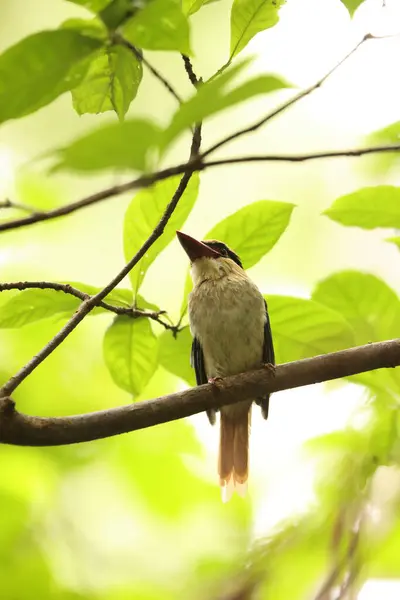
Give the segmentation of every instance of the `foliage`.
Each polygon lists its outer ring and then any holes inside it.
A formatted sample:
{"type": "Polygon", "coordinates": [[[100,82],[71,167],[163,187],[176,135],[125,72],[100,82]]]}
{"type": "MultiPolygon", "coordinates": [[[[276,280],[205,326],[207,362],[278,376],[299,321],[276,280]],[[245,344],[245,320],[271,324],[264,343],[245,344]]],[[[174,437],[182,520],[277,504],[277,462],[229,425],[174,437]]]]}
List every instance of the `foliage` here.
{"type": "MultiPolygon", "coordinates": [[[[125,214],[124,229],[124,254],[127,262],[134,256],[153,231],[175,192],[179,183],[179,177],[171,177],[165,181],[157,183],[149,189],[139,192],[132,200],[125,214]]],[[[179,204],[172,217],[166,226],[163,234],[148,251],[130,273],[132,288],[136,294],[144,280],[147,270],[160,252],[175,238],[175,232],[183,226],[196,201],[199,189],[199,174],[193,174],[179,204]]]]}
{"type": "Polygon", "coordinates": [[[124,25],[122,31],[126,38],[134,44],[142,48],[152,50],[175,50],[183,53],[189,55],[191,54],[189,34],[189,24],[182,10],[180,0],[154,0],[145,4],[142,9],[136,12],[124,25]]]}
{"type": "Polygon", "coordinates": [[[341,1],[347,9],[349,12],[350,16],[354,16],[353,15],[356,10],[364,1],[365,0],[341,0],[341,1]]]}
{"type": "MultiPolygon", "coordinates": [[[[315,438],[305,446],[319,473],[311,509],[280,524],[269,538],[253,541],[256,504],[236,498],[226,507],[219,502],[217,485],[206,466],[206,454],[190,421],[178,421],[118,438],[63,448],[0,448],[0,583],[4,599],[117,600],[246,597],[256,590],[259,598],[301,600],[312,596],[338,570],[333,586],[338,589],[346,570],[355,588],[361,583],[359,564],[367,575],[399,577],[398,554],[400,541],[398,484],[389,508],[379,506],[373,492],[381,473],[395,477],[400,460],[398,403],[400,395],[400,377],[394,369],[356,375],[349,380],[365,392],[366,401],[349,427],[315,438]],[[385,512],[388,524],[381,532],[365,508],[375,504],[385,512]]],[[[291,87],[280,75],[249,76],[251,60],[236,58],[254,38],[278,24],[284,0],[233,0],[225,19],[231,35],[225,64],[183,98],[166,119],[153,114],[139,117],[134,112],[143,100],[146,65],[155,57],[146,51],[165,51],[173,60],[180,53],[198,58],[193,22],[211,10],[211,0],[69,0],[78,15],[53,30],[34,33],[5,50],[0,57],[0,124],[32,114],[70,91],[73,110],[84,117],[81,135],[46,155],[53,160],[50,177],[66,171],[85,176],[153,172],[174,144],[201,122],[207,125],[249,100],[264,97],[291,87]],[[109,120],[92,115],[109,112],[109,120]]],[[[179,314],[179,300],[183,296],[180,322],[174,327],[168,314],[161,324],[144,316],[112,314],[102,305],[91,312],[99,318],[89,319],[19,387],[14,396],[21,409],[33,414],[63,415],[101,409],[160,396],[196,382],[189,360],[192,339],[185,312],[192,281],[188,274],[184,283],[175,286],[170,314],[179,314]]],[[[266,293],[278,363],[288,362],[397,336],[400,329],[400,302],[396,291],[374,274],[349,269],[327,274],[306,297],[266,293]]],[[[27,289],[0,293],[1,385],[47,343],[80,306],[81,299],[54,289],[27,289]]],[[[221,239],[240,255],[245,269],[262,268],[275,258],[270,252],[296,228],[290,224],[295,203],[254,197],[250,180],[245,205],[220,219],[207,215],[204,239],[221,239]]],[[[164,307],[164,288],[157,283],[149,293],[153,265],[173,264],[170,244],[177,229],[195,226],[202,173],[194,172],[162,234],[129,273],[130,289],[116,287],[104,301],[128,311],[133,307],[157,312],[164,307]]],[[[322,214],[338,225],[360,227],[366,235],[379,228],[400,229],[399,188],[380,181],[340,196],[322,214]]],[[[128,263],[154,231],[179,186],[180,177],[172,176],[135,193],[127,205],[122,231],[124,257],[128,263]]],[[[398,143],[400,127],[399,121],[369,135],[370,143],[398,143]]],[[[96,295],[103,287],[77,282],[69,284],[88,295],[96,295]]],[[[340,0],[352,17],[363,0],[340,0]]],[[[386,155],[383,175],[396,163],[397,155],[386,155]]],[[[97,229],[95,218],[86,217],[85,232],[97,229]]],[[[385,238],[400,248],[399,236],[385,238]]],[[[57,246],[59,229],[53,231],[52,245],[57,246]]],[[[101,268],[102,248],[95,257],[101,268]]]]}
{"type": "Polygon", "coordinates": [[[279,22],[279,10],[286,0],[234,0],[231,12],[231,35],[230,60],[232,60],[238,53],[242,51],[252,38],[258,33],[274,26],[279,22]]]}
{"type": "Polygon", "coordinates": [[[95,171],[107,169],[123,170],[128,169],[146,170],[149,165],[149,152],[156,144],[158,129],[153,123],[143,120],[134,120],[104,126],[73,142],[68,146],[56,151],[56,155],[59,159],[52,169],[67,169],[79,171],[95,171]]]}
{"type": "Polygon", "coordinates": [[[249,61],[244,61],[231,68],[214,80],[202,85],[197,93],[180,107],[173,117],[162,138],[162,146],[165,147],[188,127],[202,121],[210,116],[255,96],[268,93],[289,86],[281,79],[274,76],[261,76],[248,81],[237,88],[226,90],[226,88],[233,78],[247,65],[249,61]]]}
{"type": "Polygon", "coordinates": [[[4,52],[0,57],[0,123],[29,114],[48,104],[60,95],[67,91],[75,88],[84,78],[87,65],[84,59],[95,52],[101,45],[100,40],[83,35],[77,31],[65,29],[61,29],[54,31],[44,31],[30,36],[4,52]]]}
{"type": "Polygon", "coordinates": [[[364,188],[353,193],[336,199],[332,206],[323,213],[333,220],[347,226],[356,226],[366,229],[373,229],[377,227],[388,228],[400,228],[400,188],[393,186],[378,186],[376,187],[364,188]]]}
{"type": "Polygon", "coordinates": [[[114,110],[122,121],[132,101],[136,96],[142,79],[143,71],[142,65],[138,58],[132,55],[127,48],[120,46],[114,46],[110,48],[102,48],[90,63],[88,70],[84,79],[72,92],[73,105],[78,114],[93,113],[99,113],[114,110]]]}

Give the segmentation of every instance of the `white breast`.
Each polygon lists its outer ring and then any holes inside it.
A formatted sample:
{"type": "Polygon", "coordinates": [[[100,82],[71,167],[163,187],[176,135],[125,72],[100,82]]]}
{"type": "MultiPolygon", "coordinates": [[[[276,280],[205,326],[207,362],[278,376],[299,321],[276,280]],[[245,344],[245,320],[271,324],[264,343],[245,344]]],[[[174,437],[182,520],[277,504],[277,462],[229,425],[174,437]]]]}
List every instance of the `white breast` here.
{"type": "Polygon", "coordinates": [[[207,377],[227,376],[260,367],[262,363],[262,357],[264,336],[265,308],[263,297],[253,282],[243,272],[230,274],[218,279],[206,279],[196,285],[189,298],[189,317],[192,334],[198,338],[203,350],[207,377]]]}

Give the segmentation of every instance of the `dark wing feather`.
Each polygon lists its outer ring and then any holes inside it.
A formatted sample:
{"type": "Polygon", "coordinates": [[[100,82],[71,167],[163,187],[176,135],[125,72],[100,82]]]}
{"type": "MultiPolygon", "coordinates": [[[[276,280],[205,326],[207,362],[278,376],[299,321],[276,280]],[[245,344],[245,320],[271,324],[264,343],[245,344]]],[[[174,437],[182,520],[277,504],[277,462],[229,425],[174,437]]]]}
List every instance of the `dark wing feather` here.
{"type": "MultiPolygon", "coordinates": [[[[275,359],[272,335],[267,305],[265,301],[266,319],[264,329],[264,337],[263,354],[262,359],[264,364],[270,364],[275,365],[275,359]]],[[[262,415],[266,419],[268,418],[269,404],[269,400],[270,396],[269,394],[262,398],[258,399],[256,403],[261,406],[262,415]]]]}
{"type": "MultiPolygon", "coordinates": [[[[208,383],[208,379],[205,370],[204,357],[202,349],[199,340],[195,337],[192,342],[191,357],[191,364],[195,371],[197,385],[200,385],[208,383]]],[[[216,416],[216,411],[212,409],[206,410],[209,421],[212,425],[215,424],[216,416]]]]}

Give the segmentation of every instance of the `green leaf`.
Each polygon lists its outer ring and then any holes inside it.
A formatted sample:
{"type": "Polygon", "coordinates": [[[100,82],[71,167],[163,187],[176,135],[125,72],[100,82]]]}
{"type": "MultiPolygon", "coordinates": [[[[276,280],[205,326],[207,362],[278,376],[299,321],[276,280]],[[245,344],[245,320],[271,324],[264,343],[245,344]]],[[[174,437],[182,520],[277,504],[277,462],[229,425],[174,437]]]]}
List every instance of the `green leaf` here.
{"type": "Polygon", "coordinates": [[[107,29],[104,25],[101,20],[95,17],[89,20],[77,18],[69,19],[63,22],[60,26],[60,28],[65,29],[70,29],[77,31],[82,35],[99,39],[103,41],[107,39],[108,35],[107,29]]]}
{"type": "Polygon", "coordinates": [[[210,116],[258,95],[265,94],[284,88],[289,87],[289,84],[280,78],[270,75],[260,76],[252,79],[233,89],[226,90],[227,84],[250,62],[246,60],[223,73],[219,77],[200,86],[196,94],[186,102],[181,104],[163,135],[162,144],[163,148],[167,147],[178,135],[186,129],[210,116]]]}
{"type": "Polygon", "coordinates": [[[104,9],[104,8],[112,2],[112,0],[68,0],[68,1],[78,5],[82,6],[95,13],[97,13],[104,9]]]}
{"type": "MultiPolygon", "coordinates": [[[[59,316],[67,318],[72,315],[82,302],[79,298],[63,292],[49,289],[28,289],[17,293],[7,302],[0,307],[0,328],[17,328],[41,320],[59,316]]],[[[132,290],[117,288],[106,297],[104,301],[117,307],[130,308],[133,304],[132,290]]],[[[102,288],[78,282],[64,281],[60,283],[69,285],[89,295],[96,295],[102,288]]],[[[141,309],[158,310],[158,308],[141,299],[142,303],[138,304],[141,309]]],[[[88,314],[94,316],[108,311],[101,307],[97,307],[88,314]]]]}
{"type": "MultiPolygon", "coordinates": [[[[374,131],[366,137],[366,142],[369,146],[373,146],[394,144],[398,144],[400,140],[400,121],[399,121],[379,130],[374,131]]],[[[388,171],[399,162],[399,151],[391,153],[387,152],[376,154],[368,162],[369,170],[371,163],[378,173],[388,171]]]]}
{"type": "MultiPolygon", "coordinates": [[[[286,229],[289,223],[291,215],[295,205],[290,203],[262,200],[248,205],[239,210],[221,221],[210,230],[202,239],[216,239],[222,241],[238,254],[245,270],[252,267],[266,254],[272,249],[286,229]]],[[[187,296],[193,287],[189,272],[185,283],[184,296],[182,310],[186,308],[187,296]]]]}
{"type": "Polygon", "coordinates": [[[30,289],[19,292],[5,304],[1,306],[0,313],[0,328],[18,328],[36,321],[53,317],[61,313],[67,315],[72,314],[77,308],[82,300],[70,295],[52,290],[30,289]]]}
{"type": "Polygon", "coordinates": [[[400,330],[400,303],[396,294],[384,281],[373,275],[350,270],[340,272],[330,276],[319,283],[312,294],[312,298],[316,301],[327,306],[341,314],[353,328],[356,344],[362,344],[394,338],[400,330]]]}
{"type": "MultiPolygon", "coordinates": [[[[133,298],[132,291],[128,289],[120,288],[116,288],[108,294],[104,300],[104,302],[117,306],[125,308],[131,307],[133,303],[133,298]]],[[[68,284],[77,289],[89,295],[95,295],[99,293],[103,288],[98,287],[90,285],[85,283],[79,282],[63,281],[62,284],[68,284]]],[[[92,314],[97,310],[104,310],[99,307],[93,311],[88,314],[92,314]]]]}
{"type": "Polygon", "coordinates": [[[230,60],[244,49],[248,43],[257,33],[270,28],[277,24],[279,20],[279,10],[286,0],[234,0],[231,11],[231,32],[230,55],[230,60]]]}
{"type": "Polygon", "coordinates": [[[378,186],[372,187],[364,188],[353,193],[340,197],[334,201],[331,207],[322,213],[331,219],[346,226],[356,226],[366,229],[372,229],[380,227],[400,228],[400,188],[392,186],[378,186]]]}
{"type": "Polygon", "coordinates": [[[135,396],[140,394],[150,380],[156,369],[157,363],[158,341],[153,332],[148,319],[144,318],[133,319],[125,316],[118,316],[106,332],[103,347],[105,362],[115,383],[122,389],[135,396]]]}
{"type": "Polygon", "coordinates": [[[176,339],[170,331],[166,330],[160,337],[159,362],[166,370],[180,378],[191,386],[196,385],[194,370],[191,366],[190,359],[192,337],[188,326],[178,333],[176,339]]]}
{"type": "Polygon", "coordinates": [[[103,10],[99,14],[100,17],[110,31],[115,31],[119,27],[138,9],[134,7],[135,3],[131,0],[111,0],[103,10]]]}
{"type": "Polygon", "coordinates": [[[114,110],[118,116],[122,120],[128,110],[132,100],[136,97],[143,73],[142,64],[127,48],[120,46],[102,48],[93,58],[90,64],[84,80],[72,91],[73,105],[78,114],[93,113],[99,113],[114,110]]]}
{"type": "MultiPolygon", "coordinates": [[[[354,331],[355,345],[360,345],[395,338],[400,328],[400,302],[394,291],[383,281],[376,276],[355,271],[344,271],[335,274],[320,282],[316,287],[312,297],[317,301],[335,310],[345,318],[354,331]]],[[[374,392],[388,392],[393,391],[397,394],[400,388],[400,377],[396,370],[382,370],[352,376],[349,380],[366,385],[374,392]]]]}
{"type": "Polygon", "coordinates": [[[189,16],[197,12],[203,6],[219,1],[220,0],[182,0],[182,8],[185,15],[189,16]]]}
{"type": "Polygon", "coordinates": [[[128,169],[143,171],[149,168],[150,161],[149,156],[150,150],[155,148],[159,135],[159,130],[155,124],[144,120],[132,120],[121,123],[108,124],[80,138],[69,145],[56,151],[56,155],[61,159],[53,166],[53,170],[62,169],[80,171],[97,171],[107,169],[123,170],[128,169]]]}
{"type": "Polygon", "coordinates": [[[271,295],[266,298],[271,321],[271,326],[277,362],[282,363],[331,352],[352,346],[354,341],[352,330],[341,315],[323,305],[311,300],[283,296],[271,295]]]}
{"type": "MultiPolygon", "coordinates": [[[[160,310],[159,306],[158,306],[153,303],[149,302],[145,299],[139,294],[137,294],[136,297],[136,301],[135,306],[139,309],[143,310],[147,310],[155,312],[157,312],[160,310]]],[[[129,290],[130,295],[132,296],[132,292],[133,291],[129,290]]]]}
{"type": "MultiPolygon", "coordinates": [[[[134,197],[125,214],[124,227],[124,250],[126,261],[130,261],[135,254],[153,231],[175,193],[181,177],[173,177],[156,184],[150,188],[141,191],[134,197]]],[[[140,288],[148,268],[160,253],[175,237],[176,230],[183,225],[191,211],[197,198],[199,186],[199,177],[196,172],[191,178],[187,187],[172,216],[167,224],[161,237],[156,241],[130,273],[132,287],[135,293],[140,288]]]]}
{"type": "Polygon", "coordinates": [[[85,71],[82,67],[82,61],[100,47],[101,41],[85,36],[71,29],[61,29],[56,31],[44,31],[30,36],[8,49],[0,57],[0,123],[14,118],[18,118],[29,114],[48,104],[60,95],[76,87],[85,75],[85,71]]]}
{"type": "Polygon", "coordinates": [[[394,144],[399,143],[400,139],[400,120],[381,129],[375,131],[368,135],[367,139],[371,142],[376,143],[388,144],[392,143],[394,144]]]}
{"type": "Polygon", "coordinates": [[[131,18],[126,23],[123,27],[123,35],[131,42],[141,48],[152,50],[175,50],[188,55],[191,55],[189,25],[187,19],[183,13],[180,0],[153,0],[148,3],[131,18]]]}
{"type": "MultiPolygon", "coordinates": [[[[132,306],[133,300],[132,293],[130,289],[116,288],[109,293],[105,298],[104,301],[111,304],[118,306],[124,307],[128,307],[132,306]]],[[[101,288],[96,288],[95,294],[99,292],[101,288]]],[[[82,289],[78,285],[78,289],[82,289]]]]}
{"type": "Polygon", "coordinates": [[[286,229],[289,223],[291,215],[295,205],[290,203],[266,200],[261,200],[248,205],[222,220],[210,230],[204,239],[216,239],[224,242],[236,252],[240,257],[244,268],[247,269],[253,266],[266,254],[272,249],[286,229]]]}
{"type": "Polygon", "coordinates": [[[387,238],[385,241],[395,244],[400,251],[400,237],[393,237],[391,238],[387,238]]]}
{"type": "Polygon", "coordinates": [[[350,16],[352,17],[357,8],[365,1],[363,0],[341,0],[342,4],[346,7],[349,12],[350,16]]]}

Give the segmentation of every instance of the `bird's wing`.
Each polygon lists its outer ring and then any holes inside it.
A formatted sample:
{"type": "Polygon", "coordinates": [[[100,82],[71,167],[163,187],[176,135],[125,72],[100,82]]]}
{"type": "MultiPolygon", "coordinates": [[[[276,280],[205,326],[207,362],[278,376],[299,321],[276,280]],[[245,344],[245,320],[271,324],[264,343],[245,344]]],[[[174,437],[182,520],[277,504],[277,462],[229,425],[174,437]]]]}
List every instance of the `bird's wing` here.
{"type": "MultiPolygon", "coordinates": [[[[266,320],[264,327],[264,337],[263,354],[262,359],[264,364],[270,364],[275,365],[275,359],[272,335],[267,305],[265,301],[266,320]]],[[[269,400],[270,396],[269,394],[264,397],[259,399],[256,401],[261,407],[263,417],[266,419],[268,418],[269,405],[269,400]]]]}
{"type": "MultiPolygon", "coordinates": [[[[197,385],[207,384],[208,380],[205,370],[204,357],[202,348],[200,342],[195,336],[192,343],[191,356],[191,364],[195,371],[197,385]]],[[[215,422],[216,411],[212,409],[206,411],[209,420],[211,424],[214,424],[215,422]]]]}

